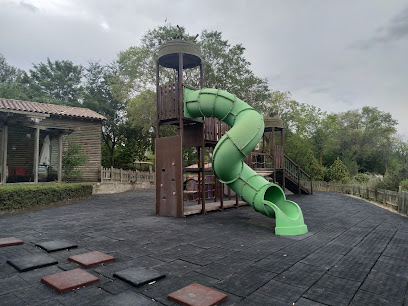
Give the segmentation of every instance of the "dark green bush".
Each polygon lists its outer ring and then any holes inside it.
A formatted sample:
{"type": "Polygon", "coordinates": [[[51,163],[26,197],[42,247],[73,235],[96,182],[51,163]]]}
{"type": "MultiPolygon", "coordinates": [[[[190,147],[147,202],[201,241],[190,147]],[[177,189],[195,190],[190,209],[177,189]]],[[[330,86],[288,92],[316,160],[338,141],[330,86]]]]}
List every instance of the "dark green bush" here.
{"type": "Polygon", "coordinates": [[[332,181],[341,182],[346,184],[349,179],[350,175],[347,169],[347,168],[342,161],[338,158],[333,162],[333,163],[328,170],[327,175],[329,180],[332,181]]]}
{"type": "Polygon", "coordinates": [[[305,169],[308,174],[315,180],[320,181],[324,179],[324,176],[323,167],[320,166],[318,161],[311,150],[309,150],[307,154],[306,161],[305,169]]]}
{"type": "Polygon", "coordinates": [[[402,188],[403,191],[408,191],[408,179],[406,180],[404,180],[400,182],[400,184],[402,188]]]}
{"type": "Polygon", "coordinates": [[[59,184],[54,183],[50,184],[20,184],[0,186],[0,211],[5,211],[17,209],[22,209],[48,205],[55,203],[85,198],[92,196],[92,184],[85,184],[81,183],[73,184],[59,184]]]}
{"type": "Polygon", "coordinates": [[[370,180],[370,176],[366,174],[362,173],[358,173],[358,174],[354,176],[354,180],[358,182],[359,183],[366,183],[370,180]]]}

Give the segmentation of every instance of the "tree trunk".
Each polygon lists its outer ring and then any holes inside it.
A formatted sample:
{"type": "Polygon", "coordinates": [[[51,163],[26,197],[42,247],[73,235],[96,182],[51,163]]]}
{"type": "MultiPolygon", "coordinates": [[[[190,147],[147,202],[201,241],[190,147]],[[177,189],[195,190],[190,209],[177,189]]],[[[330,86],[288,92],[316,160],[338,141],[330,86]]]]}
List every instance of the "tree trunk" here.
{"type": "Polygon", "coordinates": [[[322,167],[322,153],[320,150],[319,155],[319,159],[320,167],[322,167]]]}

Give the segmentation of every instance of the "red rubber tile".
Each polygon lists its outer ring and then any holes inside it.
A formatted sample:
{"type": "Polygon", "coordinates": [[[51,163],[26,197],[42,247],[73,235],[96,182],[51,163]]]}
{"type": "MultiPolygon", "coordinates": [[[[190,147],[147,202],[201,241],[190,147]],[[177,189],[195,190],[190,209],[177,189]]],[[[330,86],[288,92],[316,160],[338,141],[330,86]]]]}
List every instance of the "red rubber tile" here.
{"type": "Polygon", "coordinates": [[[71,270],[51,275],[43,277],[41,280],[41,282],[47,285],[55,290],[60,293],[67,292],[77,288],[90,285],[95,283],[99,281],[99,279],[93,275],[85,271],[78,268],[78,269],[71,270]]]}
{"type": "Polygon", "coordinates": [[[77,255],[69,257],[68,259],[69,261],[77,263],[86,268],[90,267],[104,263],[113,261],[116,259],[115,258],[109,255],[96,251],[92,252],[77,255]]]}
{"type": "Polygon", "coordinates": [[[194,283],[190,285],[168,295],[168,299],[179,304],[189,306],[209,306],[216,305],[222,302],[227,299],[227,295],[212,289],[204,286],[197,283],[194,283]]]}
{"type": "Polygon", "coordinates": [[[18,239],[14,237],[9,237],[5,238],[1,238],[0,241],[0,247],[3,247],[17,245],[23,244],[23,241],[18,239]]]}

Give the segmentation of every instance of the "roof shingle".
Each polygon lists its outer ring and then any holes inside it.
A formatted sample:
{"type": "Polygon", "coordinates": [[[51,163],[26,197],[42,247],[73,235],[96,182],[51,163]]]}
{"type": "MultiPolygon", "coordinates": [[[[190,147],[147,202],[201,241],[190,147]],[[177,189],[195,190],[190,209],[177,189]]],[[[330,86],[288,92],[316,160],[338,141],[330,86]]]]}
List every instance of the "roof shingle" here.
{"type": "Polygon", "coordinates": [[[0,109],[28,112],[54,115],[72,117],[81,118],[102,120],[106,120],[105,117],[87,108],[72,107],[59,105],[42,103],[9,99],[0,99],[0,109]]]}

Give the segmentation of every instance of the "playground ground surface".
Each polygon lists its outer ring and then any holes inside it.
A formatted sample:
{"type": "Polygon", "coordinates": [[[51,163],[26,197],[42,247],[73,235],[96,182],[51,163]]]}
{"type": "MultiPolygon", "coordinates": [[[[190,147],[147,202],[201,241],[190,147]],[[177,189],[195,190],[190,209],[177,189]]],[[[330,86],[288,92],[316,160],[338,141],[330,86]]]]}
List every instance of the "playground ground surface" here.
{"type": "Polygon", "coordinates": [[[280,237],[273,234],[274,221],[256,212],[249,206],[228,209],[222,212],[211,212],[206,215],[196,215],[180,219],[154,216],[154,190],[142,190],[121,194],[98,196],[93,199],[73,204],[9,215],[0,216],[0,238],[13,236],[25,241],[22,245],[0,248],[0,305],[137,305],[174,304],[166,298],[171,293],[193,283],[199,283],[226,294],[228,298],[222,305],[360,305],[408,305],[407,289],[408,279],[408,218],[396,214],[359,199],[336,193],[317,192],[312,196],[288,196],[301,206],[310,233],[293,237],[280,237]],[[67,261],[68,256],[85,253],[91,251],[100,251],[116,257],[116,261],[85,269],[100,279],[98,283],[63,294],[59,294],[39,281],[44,276],[77,268],[77,264],[67,261]],[[47,254],[59,261],[57,265],[20,273],[8,264],[7,260],[28,256],[47,253],[34,244],[50,240],[67,240],[76,244],[79,248],[47,254]],[[148,267],[164,273],[166,277],[153,283],[136,288],[114,277],[113,273],[129,267],[148,267]]]}

